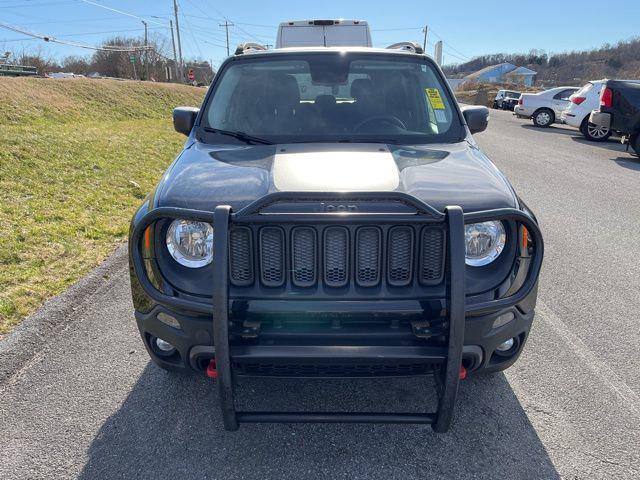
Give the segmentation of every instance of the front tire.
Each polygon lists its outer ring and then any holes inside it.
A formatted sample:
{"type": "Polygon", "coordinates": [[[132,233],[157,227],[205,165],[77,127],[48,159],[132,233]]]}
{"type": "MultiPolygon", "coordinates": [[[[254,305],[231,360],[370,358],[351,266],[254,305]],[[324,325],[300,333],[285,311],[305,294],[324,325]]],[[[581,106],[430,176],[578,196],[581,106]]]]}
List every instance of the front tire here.
{"type": "Polygon", "coordinates": [[[551,110],[547,109],[540,109],[533,113],[532,117],[533,123],[536,127],[545,128],[550,126],[555,120],[554,114],[551,110]]]}
{"type": "Polygon", "coordinates": [[[587,140],[595,142],[602,142],[606,141],[610,137],[612,133],[610,129],[593,124],[588,122],[588,116],[583,121],[580,130],[587,140]]]}

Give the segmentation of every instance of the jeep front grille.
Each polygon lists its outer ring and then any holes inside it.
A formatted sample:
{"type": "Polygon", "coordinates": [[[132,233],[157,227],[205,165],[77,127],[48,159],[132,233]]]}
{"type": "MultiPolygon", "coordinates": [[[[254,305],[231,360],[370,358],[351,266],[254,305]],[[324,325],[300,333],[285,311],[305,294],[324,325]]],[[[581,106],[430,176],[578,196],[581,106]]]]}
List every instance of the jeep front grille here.
{"type": "Polygon", "coordinates": [[[282,287],[288,285],[299,288],[322,286],[337,289],[351,286],[370,288],[385,284],[391,287],[405,287],[417,282],[422,285],[436,285],[442,282],[444,270],[444,230],[439,226],[427,226],[417,227],[405,225],[293,226],[232,227],[230,232],[229,253],[229,272],[231,283],[236,286],[251,286],[256,280],[264,287],[282,287]]]}

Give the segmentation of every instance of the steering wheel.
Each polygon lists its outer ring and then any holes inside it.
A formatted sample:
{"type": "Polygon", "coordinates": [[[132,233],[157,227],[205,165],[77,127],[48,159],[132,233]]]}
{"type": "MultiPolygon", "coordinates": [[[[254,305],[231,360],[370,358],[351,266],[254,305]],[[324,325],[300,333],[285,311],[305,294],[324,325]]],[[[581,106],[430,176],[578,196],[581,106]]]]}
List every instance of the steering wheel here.
{"type": "Polygon", "coordinates": [[[398,117],[390,115],[381,115],[379,116],[374,116],[366,119],[360,122],[354,127],[354,131],[358,132],[363,127],[368,124],[376,122],[385,123],[407,130],[406,125],[398,117]]]}

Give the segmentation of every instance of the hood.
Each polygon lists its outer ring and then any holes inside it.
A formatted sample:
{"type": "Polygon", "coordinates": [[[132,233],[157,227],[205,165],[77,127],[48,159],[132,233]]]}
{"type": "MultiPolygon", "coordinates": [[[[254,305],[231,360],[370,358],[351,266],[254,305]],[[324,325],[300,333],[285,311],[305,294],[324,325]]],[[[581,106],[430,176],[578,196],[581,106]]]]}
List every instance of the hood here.
{"type": "Polygon", "coordinates": [[[460,205],[466,212],[517,206],[517,200],[507,180],[479,150],[468,143],[404,146],[379,144],[317,143],[243,146],[231,145],[213,145],[196,142],[184,150],[165,175],[157,191],[156,199],[157,205],[210,211],[220,204],[229,204],[236,211],[269,193],[287,191],[298,192],[401,192],[409,194],[441,211],[448,205],[460,205]]]}

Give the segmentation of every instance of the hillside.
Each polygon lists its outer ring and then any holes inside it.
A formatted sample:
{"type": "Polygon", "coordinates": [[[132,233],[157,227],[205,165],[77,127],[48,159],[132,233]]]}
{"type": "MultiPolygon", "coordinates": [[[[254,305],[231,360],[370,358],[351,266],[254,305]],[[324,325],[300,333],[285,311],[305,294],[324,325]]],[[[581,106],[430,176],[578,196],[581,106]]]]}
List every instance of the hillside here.
{"type": "Polygon", "coordinates": [[[7,331],[48,298],[62,291],[102,260],[125,238],[131,214],[179,151],[185,138],[172,130],[171,111],[177,105],[199,106],[206,90],[187,86],[124,81],[0,78],[0,240],[0,334],[7,331]]]}
{"type": "Polygon", "coordinates": [[[461,64],[444,66],[444,70],[447,75],[453,78],[459,78],[488,66],[504,62],[509,62],[519,66],[525,66],[537,72],[536,84],[548,86],[561,85],[580,85],[590,80],[605,78],[640,78],[640,37],[611,45],[607,44],[597,49],[551,54],[535,50],[531,51],[527,54],[511,54],[501,53],[480,56],[461,64]]]}

